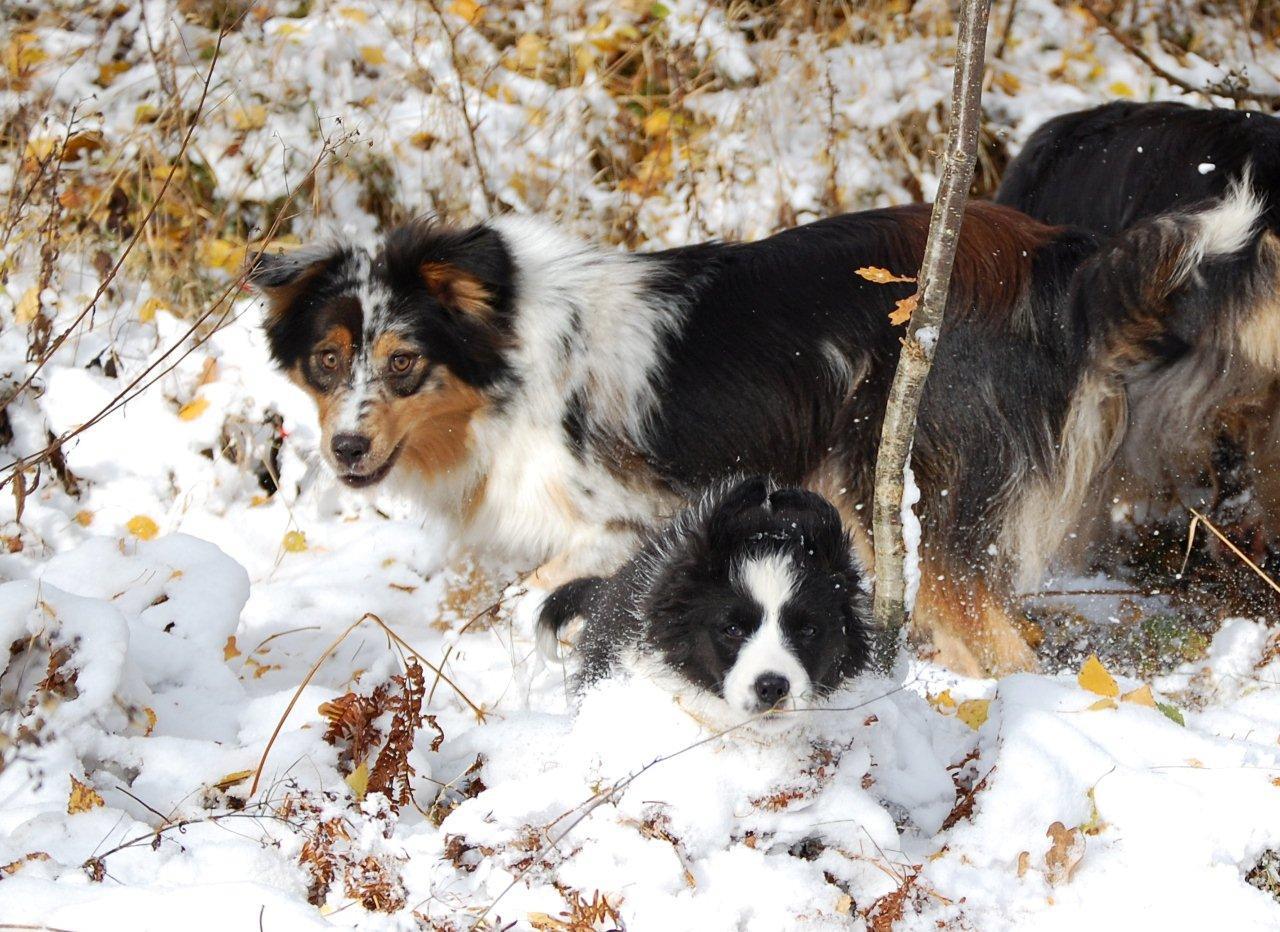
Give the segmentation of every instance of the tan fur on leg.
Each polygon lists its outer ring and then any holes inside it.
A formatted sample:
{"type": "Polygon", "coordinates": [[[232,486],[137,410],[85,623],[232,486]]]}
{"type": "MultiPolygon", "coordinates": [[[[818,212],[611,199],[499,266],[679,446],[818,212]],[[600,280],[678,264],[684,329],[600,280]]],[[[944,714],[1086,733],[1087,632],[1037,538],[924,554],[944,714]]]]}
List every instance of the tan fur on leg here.
{"type": "Polygon", "coordinates": [[[921,585],[913,613],[913,636],[921,641],[931,641],[935,649],[934,660],[952,671],[968,676],[1000,676],[1012,673],[1038,670],[1038,663],[1034,652],[1023,638],[1011,613],[982,582],[973,579],[961,580],[938,570],[936,565],[923,564],[921,585]]]}

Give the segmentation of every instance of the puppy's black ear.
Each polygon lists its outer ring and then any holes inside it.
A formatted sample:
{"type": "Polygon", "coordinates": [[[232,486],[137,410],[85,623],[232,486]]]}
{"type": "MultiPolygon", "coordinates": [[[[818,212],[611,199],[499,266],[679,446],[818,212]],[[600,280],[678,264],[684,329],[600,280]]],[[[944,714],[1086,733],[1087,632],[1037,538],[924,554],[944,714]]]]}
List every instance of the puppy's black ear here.
{"type": "Polygon", "coordinates": [[[483,225],[461,230],[446,228],[428,221],[418,221],[397,229],[387,236],[384,249],[387,271],[394,287],[403,294],[423,287],[442,306],[455,313],[486,323],[508,311],[513,289],[514,266],[509,252],[499,233],[483,225]]]}
{"type": "Polygon", "coordinates": [[[753,476],[739,482],[720,494],[707,519],[706,536],[709,547],[731,549],[733,544],[742,536],[746,519],[765,505],[768,494],[768,480],[761,476],[753,476]]]}
{"type": "Polygon", "coordinates": [[[266,298],[268,303],[264,324],[272,355],[278,365],[288,368],[296,358],[300,335],[305,328],[300,318],[312,306],[343,259],[351,255],[351,249],[336,245],[320,245],[300,249],[287,253],[261,253],[249,258],[247,280],[251,287],[266,298]]]}
{"type": "Polygon", "coordinates": [[[795,528],[801,537],[804,548],[826,572],[843,573],[851,566],[851,544],[838,511],[827,499],[815,493],[795,488],[775,490],[770,496],[770,506],[776,517],[795,528]]]}

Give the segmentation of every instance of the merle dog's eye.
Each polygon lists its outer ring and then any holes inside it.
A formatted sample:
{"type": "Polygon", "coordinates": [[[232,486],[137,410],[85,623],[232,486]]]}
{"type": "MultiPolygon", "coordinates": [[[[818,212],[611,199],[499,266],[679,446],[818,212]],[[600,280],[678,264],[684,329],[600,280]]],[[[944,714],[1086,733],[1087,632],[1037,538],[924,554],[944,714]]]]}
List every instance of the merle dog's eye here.
{"type": "Polygon", "coordinates": [[[413,367],[416,357],[408,353],[396,353],[390,357],[389,363],[389,367],[392,373],[399,375],[408,373],[413,367]]]}
{"type": "Polygon", "coordinates": [[[742,625],[735,623],[726,624],[722,629],[722,634],[727,638],[734,640],[740,640],[746,637],[746,633],[745,629],[742,625]]]}
{"type": "Polygon", "coordinates": [[[334,350],[325,350],[318,353],[316,357],[317,363],[322,370],[329,372],[335,371],[338,368],[340,360],[339,354],[334,350]]]}

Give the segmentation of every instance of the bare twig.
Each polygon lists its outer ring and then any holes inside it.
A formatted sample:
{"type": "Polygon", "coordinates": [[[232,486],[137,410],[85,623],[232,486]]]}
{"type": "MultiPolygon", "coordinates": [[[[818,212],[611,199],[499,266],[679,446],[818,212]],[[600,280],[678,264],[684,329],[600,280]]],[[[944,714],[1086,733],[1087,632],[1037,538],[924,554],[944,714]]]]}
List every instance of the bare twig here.
{"type": "Polygon", "coordinates": [[[920,304],[911,317],[886,406],[876,466],[873,522],[875,563],[874,614],[883,633],[881,660],[887,667],[897,649],[906,615],[905,554],[902,525],[904,478],[912,448],[917,412],[943,319],[963,213],[976,162],[989,0],[963,0],[960,6],[950,123],[940,186],[933,210],[919,281],[920,304]],[[918,335],[927,328],[935,339],[921,340],[918,335]]]}
{"type": "Polygon", "coordinates": [[[465,86],[457,42],[457,34],[449,28],[445,15],[437,0],[428,0],[430,6],[437,18],[446,38],[452,66],[457,83],[458,103],[466,129],[470,151],[486,209],[490,213],[494,212],[495,201],[479,151],[477,135],[478,120],[474,118],[467,103],[465,86]]]}
{"type": "Polygon", "coordinates": [[[1202,95],[1223,97],[1238,102],[1249,101],[1263,104],[1274,110],[1280,108],[1280,95],[1257,92],[1241,87],[1234,87],[1222,82],[1201,86],[1197,86],[1169,71],[1155,61],[1151,55],[1121,32],[1108,18],[1086,3],[1082,6],[1086,13],[1129,53],[1139,60],[1156,75],[1170,84],[1188,92],[1202,95]]]}

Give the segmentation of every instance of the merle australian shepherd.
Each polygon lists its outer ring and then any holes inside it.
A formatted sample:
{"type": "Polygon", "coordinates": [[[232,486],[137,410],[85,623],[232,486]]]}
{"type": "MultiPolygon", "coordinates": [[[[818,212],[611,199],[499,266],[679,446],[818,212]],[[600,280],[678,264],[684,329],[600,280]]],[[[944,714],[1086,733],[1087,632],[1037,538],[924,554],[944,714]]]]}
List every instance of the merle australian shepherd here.
{"type": "Polygon", "coordinates": [[[609,578],[585,577],[556,589],[542,605],[537,628],[544,652],[554,653],[564,628],[576,619],[585,622],[574,653],[581,660],[575,688],[580,690],[620,669],[644,673],[691,701],[692,707],[714,713],[727,706],[728,718],[735,721],[774,711],[809,708],[862,669],[868,660],[870,608],[848,537],[836,508],[816,493],[795,489],[770,489],[764,478],[752,478],[710,493],[644,541],[638,553],[609,578]]]}
{"type": "Polygon", "coordinates": [[[1268,538],[1280,534],[1280,307],[1276,290],[1280,253],[1280,119],[1254,112],[1196,108],[1170,102],[1140,104],[1121,102],[1059,116],[1038,129],[1008,169],[996,199],[1049,223],[1078,225],[1106,236],[1170,210],[1187,210],[1224,195],[1246,181],[1262,198],[1261,229],[1265,231],[1256,249],[1237,262],[1271,269],[1272,275],[1237,276],[1230,269],[1207,285],[1218,291],[1218,301],[1205,301],[1201,313],[1172,322],[1145,371],[1131,375],[1128,391],[1132,419],[1124,449],[1111,473],[1112,493],[1139,505],[1155,505],[1154,517],[1163,517],[1182,500],[1214,509],[1262,555],[1268,538]]]}
{"type": "MultiPolygon", "coordinates": [[[[726,477],[757,474],[827,494],[844,518],[865,564],[870,559],[868,529],[881,420],[902,337],[887,317],[912,286],[876,284],[854,273],[866,265],[909,275],[920,266],[931,209],[918,205],[836,216],[750,243],[713,243],[634,255],[585,244],[534,218],[503,217],[463,230],[421,221],[390,232],[374,253],[345,243],[258,258],[250,280],[268,299],[264,325],[272,356],[318,404],[324,454],[341,481],[355,488],[396,481],[457,522],[461,538],[540,568],[536,578],[547,588],[580,575],[612,571],[635,550],[641,534],[726,477]]],[[[1243,188],[1202,212],[1163,216],[1102,245],[1088,232],[1046,226],[1006,207],[974,203],[962,227],[947,316],[921,406],[912,462],[921,493],[921,581],[913,617],[917,638],[936,647],[938,660],[966,673],[1003,672],[1036,664],[1017,622],[1015,590],[1036,582],[1044,561],[1068,532],[1124,430],[1123,379],[1170,333],[1206,315],[1202,270],[1222,262],[1245,267],[1253,254],[1258,205],[1243,188]]]]}

